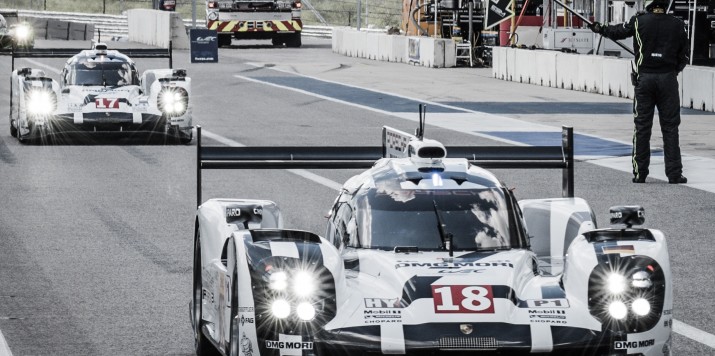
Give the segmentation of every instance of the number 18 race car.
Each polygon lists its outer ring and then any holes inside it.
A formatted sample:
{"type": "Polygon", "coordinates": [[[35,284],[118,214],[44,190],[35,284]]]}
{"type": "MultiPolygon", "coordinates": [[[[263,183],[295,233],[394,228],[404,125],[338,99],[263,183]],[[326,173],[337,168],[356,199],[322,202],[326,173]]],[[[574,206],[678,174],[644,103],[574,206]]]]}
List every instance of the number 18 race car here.
{"type": "Polygon", "coordinates": [[[191,80],[183,69],[171,69],[171,50],[141,49],[131,49],[124,52],[109,50],[105,44],[97,43],[92,50],[60,49],[39,49],[13,52],[13,64],[16,57],[62,57],[75,53],[65,64],[59,83],[48,77],[41,69],[23,68],[13,71],[11,82],[10,130],[13,137],[17,137],[20,141],[71,132],[108,132],[141,131],[155,132],[177,139],[183,143],[189,143],[192,139],[192,123],[191,80]],[[140,77],[135,64],[130,56],[144,58],[170,58],[169,69],[146,70],[140,77]]]}
{"type": "Polygon", "coordinates": [[[211,199],[197,207],[191,313],[197,355],[332,355],[411,354],[426,355],[481,354],[670,355],[672,319],[672,288],[668,252],[662,231],[632,227],[644,223],[643,209],[638,206],[611,207],[611,228],[597,229],[593,212],[585,200],[573,197],[573,132],[566,127],[563,147],[445,147],[439,142],[415,136],[389,128],[383,129],[383,147],[202,147],[198,128],[198,203],[201,203],[201,170],[221,168],[370,168],[345,183],[331,208],[325,236],[284,228],[280,210],[271,200],[211,199]],[[512,192],[485,168],[563,168],[566,186],[564,198],[517,201],[512,192]]]}

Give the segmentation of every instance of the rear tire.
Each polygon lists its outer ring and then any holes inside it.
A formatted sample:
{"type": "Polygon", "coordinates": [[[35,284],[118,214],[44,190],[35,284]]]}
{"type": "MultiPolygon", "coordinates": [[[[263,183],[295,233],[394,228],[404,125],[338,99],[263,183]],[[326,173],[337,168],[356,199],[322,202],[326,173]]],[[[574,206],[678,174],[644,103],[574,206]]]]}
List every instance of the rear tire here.
{"type": "Polygon", "coordinates": [[[287,47],[292,48],[297,48],[301,47],[302,43],[301,38],[301,34],[299,31],[298,33],[292,34],[287,37],[285,42],[287,47]]]}
{"type": "Polygon", "coordinates": [[[219,34],[218,37],[218,47],[226,47],[231,45],[232,43],[232,34],[219,34]]]}
{"type": "Polygon", "coordinates": [[[16,127],[14,126],[15,120],[10,119],[10,130],[11,136],[17,138],[18,134],[18,131],[16,127]]]}
{"type": "Polygon", "coordinates": [[[211,343],[202,332],[202,328],[203,324],[202,319],[202,301],[203,301],[202,270],[200,240],[199,233],[197,229],[194,250],[193,283],[192,314],[194,330],[195,344],[195,351],[197,356],[216,356],[220,355],[211,343]]]}

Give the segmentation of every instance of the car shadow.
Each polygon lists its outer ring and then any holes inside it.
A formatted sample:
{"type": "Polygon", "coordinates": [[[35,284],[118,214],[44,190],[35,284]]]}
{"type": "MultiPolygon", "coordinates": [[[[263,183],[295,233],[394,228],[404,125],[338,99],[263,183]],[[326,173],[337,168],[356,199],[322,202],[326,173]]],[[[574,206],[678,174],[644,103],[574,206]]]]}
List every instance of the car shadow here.
{"type": "MultiPolygon", "coordinates": [[[[155,133],[106,133],[68,133],[56,134],[25,140],[24,145],[43,146],[45,145],[50,146],[136,146],[140,145],[157,146],[188,146],[181,143],[174,137],[155,133]]],[[[193,140],[192,142],[187,145],[193,145],[193,140]]]]}

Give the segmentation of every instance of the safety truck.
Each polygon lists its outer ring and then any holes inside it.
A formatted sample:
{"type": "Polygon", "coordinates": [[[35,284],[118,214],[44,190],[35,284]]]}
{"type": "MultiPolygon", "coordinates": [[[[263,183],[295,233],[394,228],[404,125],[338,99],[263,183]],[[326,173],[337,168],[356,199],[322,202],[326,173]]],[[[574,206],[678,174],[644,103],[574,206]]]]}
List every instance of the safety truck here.
{"type": "Polygon", "coordinates": [[[272,0],[268,1],[254,0],[208,0],[206,4],[206,17],[208,29],[217,31],[219,46],[230,46],[232,39],[271,39],[274,46],[284,45],[288,47],[300,47],[302,25],[301,16],[302,0],[272,0]]]}

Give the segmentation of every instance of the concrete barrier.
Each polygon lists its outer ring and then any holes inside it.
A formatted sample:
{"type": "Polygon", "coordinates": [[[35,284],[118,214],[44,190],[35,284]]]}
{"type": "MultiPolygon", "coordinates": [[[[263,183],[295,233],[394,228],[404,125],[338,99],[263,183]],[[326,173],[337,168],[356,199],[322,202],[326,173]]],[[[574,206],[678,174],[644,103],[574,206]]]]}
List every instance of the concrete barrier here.
{"type": "Polygon", "coordinates": [[[506,56],[507,47],[494,47],[492,50],[492,73],[493,77],[499,79],[503,80],[507,80],[506,67],[506,56]]]}
{"type": "Polygon", "coordinates": [[[632,70],[630,66],[631,62],[630,60],[608,57],[604,57],[602,60],[603,69],[602,70],[602,77],[601,94],[626,98],[634,98],[634,88],[630,79],[630,74],[632,70]]]}
{"type": "Polygon", "coordinates": [[[562,89],[577,90],[579,89],[579,78],[578,55],[569,53],[557,53],[555,57],[556,58],[557,78],[557,87],[562,89]]]}
{"type": "Polygon", "coordinates": [[[682,106],[705,111],[713,111],[713,91],[715,88],[715,71],[711,68],[694,66],[690,66],[685,68],[682,74],[683,88],[682,92],[683,94],[682,106]]]}
{"type": "Polygon", "coordinates": [[[577,68],[578,72],[577,81],[576,81],[578,89],[582,91],[602,94],[603,81],[602,76],[605,70],[602,63],[603,57],[590,55],[592,56],[577,55],[578,63],[577,68]]]}
{"type": "Polygon", "coordinates": [[[189,49],[189,41],[184,23],[179,14],[163,11],[144,9],[133,9],[127,11],[129,41],[137,42],[165,48],[168,48],[170,40],[174,49],[189,49]]]}
{"type": "Polygon", "coordinates": [[[519,56],[515,56],[514,60],[515,62],[514,68],[515,72],[512,80],[522,83],[533,84],[540,84],[537,80],[537,74],[538,68],[535,64],[536,62],[536,51],[532,50],[528,50],[524,51],[521,51],[519,56]]]}
{"type": "Polygon", "coordinates": [[[29,22],[33,29],[34,35],[36,39],[78,40],[91,40],[95,35],[95,25],[70,21],[65,21],[53,19],[35,18],[27,18],[26,21],[29,22]]]}
{"type": "Polygon", "coordinates": [[[332,35],[332,48],[333,52],[347,56],[377,60],[407,63],[415,62],[422,66],[433,67],[456,67],[456,44],[450,39],[437,39],[429,37],[408,37],[399,35],[390,35],[382,33],[359,31],[349,28],[334,28],[332,35]],[[419,54],[419,59],[411,60],[409,54],[409,49],[410,38],[420,47],[414,47],[415,54],[419,54]]]}
{"type": "Polygon", "coordinates": [[[536,73],[534,83],[542,86],[555,87],[557,86],[556,65],[556,52],[550,51],[540,51],[535,51],[535,60],[534,64],[536,73]]]}
{"type": "MultiPolygon", "coordinates": [[[[633,99],[634,95],[634,88],[630,81],[631,59],[565,53],[550,51],[536,51],[503,47],[496,47],[492,49],[493,61],[492,75],[499,79],[544,85],[573,90],[577,90],[633,99]]],[[[682,106],[705,111],[715,111],[715,68],[688,66],[678,77],[682,106]]]]}

